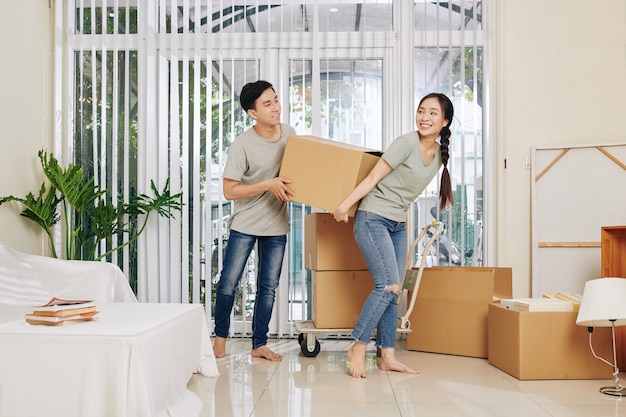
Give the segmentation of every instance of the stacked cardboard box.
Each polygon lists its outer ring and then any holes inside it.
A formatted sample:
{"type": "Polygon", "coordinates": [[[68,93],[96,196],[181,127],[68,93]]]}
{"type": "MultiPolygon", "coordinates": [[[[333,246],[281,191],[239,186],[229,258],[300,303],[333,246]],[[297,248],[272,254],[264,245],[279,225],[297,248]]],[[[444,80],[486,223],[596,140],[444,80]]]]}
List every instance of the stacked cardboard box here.
{"type": "MultiPolygon", "coordinates": [[[[363,304],[373,287],[373,281],[352,234],[352,217],[356,212],[356,205],[349,210],[350,223],[337,223],[329,213],[313,213],[305,218],[305,268],[311,270],[312,284],[312,311],[314,326],[323,329],[348,329],[355,325],[363,304]]],[[[313,136],[294,136],[288,138],[279,175],[291,180],[290,187],[295,193],[294,201],[330,212],[337,207],[371,170],[380,158],[380,151],[313,136]]]]}
{"type": "Polygon", "coordinates": [[[361,311],[362,305],[373,288],[373,280],[353,236],[353,217],[346,223],[337,223],[330,213],[314,213],[305,216],[304,240],[305,268],[311,270],[312,284],[312,314],[315,327],[321,329],[349,329],[354,327],[361,311]]]}

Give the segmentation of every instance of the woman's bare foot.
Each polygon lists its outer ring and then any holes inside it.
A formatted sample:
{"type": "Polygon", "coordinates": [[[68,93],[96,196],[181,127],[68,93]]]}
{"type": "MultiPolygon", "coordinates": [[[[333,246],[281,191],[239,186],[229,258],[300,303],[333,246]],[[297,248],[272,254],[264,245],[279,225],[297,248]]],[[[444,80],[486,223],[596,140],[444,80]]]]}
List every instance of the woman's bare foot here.
{"type": "Polygon", "coordinates": [[[281,361],[282,359],[282,355],[276,353],[271,350],[266,346],[261,346],[261,347],[254,349],[252,349],[251,354],[252,357],[262,358],[275,362],[281,361]]]}
{"type": "Polygon", "coordinates": [[[367,344],[356,341],[355,342],[348,352],[349,364],[349,370],[352,377],[357,378],[367,378],[365,363],[367,344]]]}
{"type": "Polygon", "coordinates": [[[216,336],[213,347],[214,354],[216,358],[221,358],[225,356],[226,338],[218,337],[216,336]]]}
{"type": "Polygon", "coordinates": [[[381,351],[381,357],[377,359],[377,364],[379,369],[386,371],[392,371],[405,373],[412,374],[418,374],[421,372],[418,370],[410,367],[399,361],[395,358],[395,348],[382,348],[381,351]]]}

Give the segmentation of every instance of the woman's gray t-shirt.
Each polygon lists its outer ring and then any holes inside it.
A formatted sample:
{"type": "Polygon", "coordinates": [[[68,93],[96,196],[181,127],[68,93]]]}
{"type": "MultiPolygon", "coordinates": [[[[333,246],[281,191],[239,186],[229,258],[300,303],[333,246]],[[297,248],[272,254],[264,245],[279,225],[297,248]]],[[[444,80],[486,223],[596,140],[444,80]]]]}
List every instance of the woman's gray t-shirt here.
{"type": "Polygon", "coordinates": [[[425,162],[420,151],[419,136],[416,130],[396,138],[381,157],[392,167],[392,171],[382,179],[360,202],[358,209],[374,213],[395,221],[406,222],[406,213],[409,207],[428,185],[436,175],[441,165],[441,152],[438,146],[434,159],[429,163],[425,162]]]}
{"type": "MultiPolygon", "coordinates": [[[[294,129],[286,124],[281,124],[281,136],[278,141],[272,142],[258,135],[251,127],[234,140],[229,149],[226,163],[223,173],[223,177],[245,184],[252,184],[277,177],[279,173],[283,155],[288,136],[296,134],[294,129]]],[[[279,200],[270,192],[265,192],[259,195],[234,201],[234,211],[229,220],[229,228],[239,232],[257,236],[275,236],[287,234],[289,230],[289,223],[286,203],[279,200]]]]}

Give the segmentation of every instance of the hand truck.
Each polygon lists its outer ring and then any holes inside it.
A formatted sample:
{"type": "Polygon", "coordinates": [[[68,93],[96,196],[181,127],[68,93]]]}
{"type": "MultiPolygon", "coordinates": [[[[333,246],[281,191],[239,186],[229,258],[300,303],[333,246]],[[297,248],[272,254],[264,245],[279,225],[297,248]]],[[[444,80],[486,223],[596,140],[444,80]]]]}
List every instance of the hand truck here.
{"type": "MultiPolygon", "coordinates": [[[[405,274],[402,285],[401,297],[399,303],[405,291],[411,295],[410,300],[407,300],[407,307],[405,312],[399,319],[398,333],[407,333],[411,332],[409,318],[414,307],[421,279],[426,262],[429,249],[443,231],[444,227],[442,222],[433,221],[424,228],[413,242],[408,251],[405,267],[405,274]],[[421,255],[418,259],[417,268],[412,268],[412,263],[416,248],[419,242],[427,236],[428,232],[431,228],[435,229],[426,241],[421,255]]],[[[347,334],[351,333],[353,329],[349,328],[342,329],[316,328],[312,320],[296,321],[296,330],[299,334],[298,339],[301,349],[301,353],[306,357],[316,357],[322,348],[316,337],[321,334],[347,334]]]]}

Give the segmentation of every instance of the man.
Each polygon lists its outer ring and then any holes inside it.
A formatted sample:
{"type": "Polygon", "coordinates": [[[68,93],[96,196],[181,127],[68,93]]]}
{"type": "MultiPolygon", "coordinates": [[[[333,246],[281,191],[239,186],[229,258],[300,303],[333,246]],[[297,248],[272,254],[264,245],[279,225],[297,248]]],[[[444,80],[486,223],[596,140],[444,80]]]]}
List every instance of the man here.
{"type": "Polygon", "coordinates": [[[267,348],[267,333],[280,276],[289,226],[287,204],[294,194],[287,186],[291,181],[278,176],[287,137],[296,133],[291,126],[281,123],[281,106],[272,84],[263,80],[245,84],[240,95],[240,102],[244,111],[255,121],[254,125],[238,137],[231,145],[223,174],[223,192],[226,199],[235,201],[233,213],[229,221],[229,237],[224,256],[224,264],[217,287],[215,310],[215,332],[214,353],[217,358],[224,357],[236,288],[241,278],[249,256],[255,244],[257,244],[257,289],[252,322],[252,356],[279,362],[283,357],[267,348]]]}

